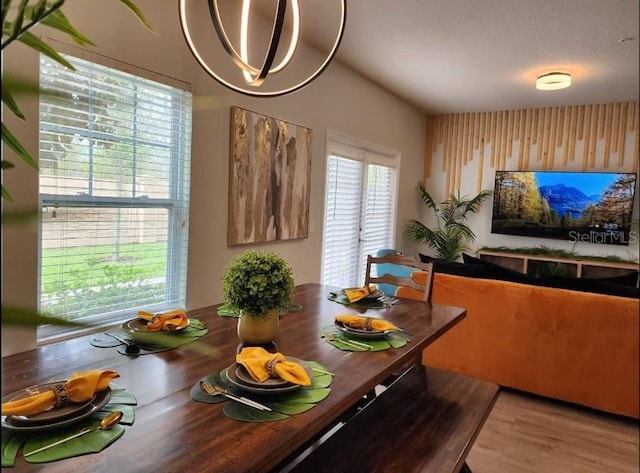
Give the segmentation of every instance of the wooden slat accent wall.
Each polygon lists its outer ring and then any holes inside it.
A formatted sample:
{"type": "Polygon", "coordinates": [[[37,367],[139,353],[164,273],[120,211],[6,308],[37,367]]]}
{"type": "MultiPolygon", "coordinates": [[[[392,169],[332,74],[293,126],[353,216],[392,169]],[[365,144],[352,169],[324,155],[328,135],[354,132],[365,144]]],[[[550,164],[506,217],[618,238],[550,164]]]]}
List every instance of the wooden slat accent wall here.
{"type": "Polygon", "coordinates": [[[533,109],[436,115],[427,117],[427,140],[423,182],[427,183],[433,172],[438,172],[431,164],[435,154],[442,156],[441,172],[446,182],[446,195],[461,188],[462,169],[467,166],[476,166],[477,190],[481,191],[485,164],[497,170],[563,170],[571,166],[571,170],[604,170],[637,172],[639,139],[638,124],[638,102],[564,106],[533,109]],[[576,146],[582,142],[582,151],[577,155],[576,146]],[[632,133],[633,139],[629,140],[627,133],[632,133]],[[633,153],[624,152],[633,147],[633,153]],[[485,161],[485,152],[490,154],[485,161]]]}

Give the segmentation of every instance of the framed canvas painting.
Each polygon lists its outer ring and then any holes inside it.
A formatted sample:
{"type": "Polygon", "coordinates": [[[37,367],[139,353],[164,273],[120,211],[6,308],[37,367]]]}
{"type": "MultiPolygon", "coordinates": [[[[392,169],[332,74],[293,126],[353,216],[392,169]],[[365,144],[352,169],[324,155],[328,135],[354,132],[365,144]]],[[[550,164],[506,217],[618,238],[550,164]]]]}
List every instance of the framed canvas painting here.
{"type": "Polygon", "coordinates": [[[308,238],[312,129],[237,107],[231,107],[231,144],[229,178],[228,246],[233,246],[283,240],[308,238]]]}

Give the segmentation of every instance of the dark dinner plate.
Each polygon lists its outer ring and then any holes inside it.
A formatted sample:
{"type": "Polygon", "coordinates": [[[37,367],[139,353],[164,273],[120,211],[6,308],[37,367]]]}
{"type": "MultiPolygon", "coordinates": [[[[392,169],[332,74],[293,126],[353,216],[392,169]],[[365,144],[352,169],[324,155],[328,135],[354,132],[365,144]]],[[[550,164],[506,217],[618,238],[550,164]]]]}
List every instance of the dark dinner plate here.
{"type": "MultiPolygon", "coordinates": [[[[246,372],[246,376],[251,376],[242,365],[235,363],[226,369],[226,376],[230,383],[235,387],[249,392],[261,394],[269,394],[289,392],[300,388],[302,386],[285,381],[280,378],[270,378],[262,384],[252,379],[249,381],[238,376],[239,367],[246,372]],[[268,381],[273,380],[272,383],[268,381]]],[[[287,357],[287,361],[292,361],[300,364],[305,370],[310,379],[314,375],[310,366],[305,361],[292,357],[287,357]]]]}
{"type": "Polygon", "coordinates": [[[397,330],[387,330],[383,331],[375,330],[368,330],[361,328],[354,328],[347,325],[341,322],[336,321],[335,325],[337,329],[343,332],[356,337],[374,339],[383,337],[388,334],[393,332],[397,330]]]}
{"type": "MultiPolygon", "coordinates": [[[[94,401],[95,397],[85,402],[79,403],[70,403],[64,406],[52,408],[40,413],[29,415],[25,415],[7,416],[11,421],[20,423],[25,425],[30,424],[45,424],[59,421],[73,417],[94,401]]],[[[58,381],[54,381],[38,385],[25,388],[8,395],[2,399],[3,403],[15,401],[51,390],[56,385],[66,383],[65,379],[58,381]]]]}
{"type": "Polygon", "coordinates": [[[51,421],[46,421],[41,423],[27,422],[20,420],[20,416],[7,416],[2,418],[1,424],[2,428],[9,430],[26,432],[48,430],[54,429],[70,425],[86,418],[90,416],[103,407],[108,403],[111,397],[111,387],[106,387],[108,388],[95,394],[94,398],[81,409],[77,411],[72,415],[63,419],[58,419],[51,421]]]}
{"type": "Polygon", "coordinates": [[[139,318],[135,318],[130,320],[123,323],[121,327],[125,332],[132,333],[140,332],[147,333],[171,333],[180,332],[190,325],[188,323],[183,327],[179,327],[175,329],[175,331],[164,330],[150,331],[146,328],[148,321],[139,318]]]}

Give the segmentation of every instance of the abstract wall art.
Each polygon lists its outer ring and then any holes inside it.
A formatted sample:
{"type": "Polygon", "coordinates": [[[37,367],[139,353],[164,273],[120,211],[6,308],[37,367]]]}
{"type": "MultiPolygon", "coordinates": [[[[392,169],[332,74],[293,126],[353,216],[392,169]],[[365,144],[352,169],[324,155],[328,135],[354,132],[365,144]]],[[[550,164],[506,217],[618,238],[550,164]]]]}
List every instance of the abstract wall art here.
{"type": "Polygon", "coordinates": [[[308,238],[312,129],[237,107],[231,107],[231,140],[229,180],[228,246],[233,246],[283,240],[308,238]]]}

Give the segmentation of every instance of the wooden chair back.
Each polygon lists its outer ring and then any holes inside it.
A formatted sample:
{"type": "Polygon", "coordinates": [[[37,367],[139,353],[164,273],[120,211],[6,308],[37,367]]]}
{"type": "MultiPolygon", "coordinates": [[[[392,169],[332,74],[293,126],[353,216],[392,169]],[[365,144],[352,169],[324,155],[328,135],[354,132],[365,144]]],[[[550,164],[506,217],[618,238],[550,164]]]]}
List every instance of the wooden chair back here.
{"type": "Polygon", "coordinates": [[[433,275],[433,263],[424,263],[411,256],[396,254],[389,254],[378,257],[367,255],[367,264],[365,276],[365,285],[386,283],[398,287],[397,296],[427,301],[431,301],[431,294],[433,275]],[[383,274],[373,273],[373,265],[388,263],[415,269],[411,276],[405,277],[395,276],[387,273],[383,274]]]}

